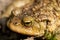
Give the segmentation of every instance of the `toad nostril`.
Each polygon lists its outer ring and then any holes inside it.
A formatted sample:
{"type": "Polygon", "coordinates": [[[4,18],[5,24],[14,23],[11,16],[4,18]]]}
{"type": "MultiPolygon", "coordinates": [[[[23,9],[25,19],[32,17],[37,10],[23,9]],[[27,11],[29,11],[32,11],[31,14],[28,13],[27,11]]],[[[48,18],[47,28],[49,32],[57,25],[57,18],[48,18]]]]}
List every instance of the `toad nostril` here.
{"type": "Polygon", "coordinates": [[[17,24],[17,22],[13,23],[16,24],[17,24]]]}
{"type": "Polygon", "coordinates": [[[15,25],[19,25],[19,23],[17,22],[12,23],[15,25]]]}

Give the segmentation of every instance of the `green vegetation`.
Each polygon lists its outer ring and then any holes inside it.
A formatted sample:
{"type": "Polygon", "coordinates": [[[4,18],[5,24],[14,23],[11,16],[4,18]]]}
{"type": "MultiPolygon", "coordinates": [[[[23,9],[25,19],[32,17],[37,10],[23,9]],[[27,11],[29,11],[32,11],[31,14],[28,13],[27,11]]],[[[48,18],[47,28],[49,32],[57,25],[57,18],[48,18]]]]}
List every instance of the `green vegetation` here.
{"type": "Polygon", "coordinates": [[[51,33],[46,31],[44,36],[46,40],[58,40],[56,38],[56,34],[51,33]]]}

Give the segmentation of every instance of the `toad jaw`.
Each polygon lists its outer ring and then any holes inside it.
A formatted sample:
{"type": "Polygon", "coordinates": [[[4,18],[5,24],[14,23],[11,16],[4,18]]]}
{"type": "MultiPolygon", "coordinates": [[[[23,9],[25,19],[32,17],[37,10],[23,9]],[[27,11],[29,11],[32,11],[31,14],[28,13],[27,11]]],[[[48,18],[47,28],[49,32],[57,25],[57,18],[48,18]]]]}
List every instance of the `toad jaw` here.
{"type": "MultiPolygon", "coordinates": [[[[37,35],[38,36],[38,35],[43,35],[44,32],[42,30],[40,30],[40,25],[37,22],[34,21],[34,19],[31,17],[32,19],[30,20],[28,19],[29,20],[29,24],[25,24],[24,26],[22,23],[21,23],[22,21],[18,17],[14,17],[14,18],[13,17],[11,21],[8,21],[8,23],[7,24],[9,28],[11,29],[12,31],[18,32],[18,33],[21,33],[21,34],[26,34],[26,35],[33,35],[33,36],[36,36],[37,35]],[[33,21],[32,23],[32,25],[30,24],[30,21],[33,21]],[[30,25],[29,24],[30,24],[30,25]],[[42,32],[41,32],[42,31],[42,32]]],[[[31,16],[28,16],[28,18],[31,16]]],[[[26,22],[26,20],[23,21],[26,22]]],[[[24,18],[25,18],[25,17],[24,18]]],[[[27,17],[26,17],[27,18],[27,17]]]]}

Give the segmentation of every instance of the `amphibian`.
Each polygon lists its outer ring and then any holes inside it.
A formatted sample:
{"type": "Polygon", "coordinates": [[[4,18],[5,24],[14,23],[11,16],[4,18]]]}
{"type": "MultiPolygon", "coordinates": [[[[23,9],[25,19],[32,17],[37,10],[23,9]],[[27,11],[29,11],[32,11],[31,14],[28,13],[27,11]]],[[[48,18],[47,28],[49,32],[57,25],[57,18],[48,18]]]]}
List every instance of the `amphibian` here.
{"type": "Polygon", "coordinates": [[[54,30],[58,27],[59,27],[60,23],[60,0],[23,0],[19,1],[21,0],[15,0],[17,1],[13,2],[14,3],[10,5],[3,16],[2,14],[2,17],[9,17],[9,16],[12,12],[13,16],[14,17],[11,17],[7,23],[7,26],[13,31],[23,34],[37,36],[42,36],[46,33],[44,32],[47,31],[51,33],[55,31],[54,30]],[[5,15],[6,14],[8,15],[5,15]]]}

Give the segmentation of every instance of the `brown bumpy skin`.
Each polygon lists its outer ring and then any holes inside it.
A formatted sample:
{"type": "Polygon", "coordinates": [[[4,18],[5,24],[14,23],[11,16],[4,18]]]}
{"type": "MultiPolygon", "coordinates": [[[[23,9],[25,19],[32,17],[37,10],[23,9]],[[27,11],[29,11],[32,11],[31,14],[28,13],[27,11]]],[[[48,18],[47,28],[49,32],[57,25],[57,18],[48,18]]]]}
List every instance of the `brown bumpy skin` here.
{"type": "MultiPolygon", "coordinates": [[[[44,35],[45,30],[48,30],[49,32],[53,32],[56,28],[59,27],[60,24],[60,3],[59,2],[60,2],[60,0],[38,0],[36,1],[36,0],[27,0],[25,1],[23,0],[22,2],[21,1],[18,2],[18,1],[15,1],[12,5],[8,7],[8,8],[7,10],[6,13],[8,13],[9,16],[11,14],[11,10],[15,9],[14,11],[13,14],[15,14],[16,13],[17,15],[16,15],[12,18],[7,23],[8,26],[12,31],[18,32],[18,33],[21,33],[21,34],[32,35],[36,36],[36,35],[41,36],[44,35]],[[15,12],[17,10],[16,7],[18,8],[18,10],[20,10],[21,12],[17,11],[17,12],[15,12]],[[20,5],[20,2],[21,4],[24,4],[22,8],[22,5],[20,5]],[[23,3],[27,1],[27,3],[23,3]],[[27,6],[24,5],[27,4],[27,6]],[[19,15],[18,17],[17,15],[19,15]],[[18,14],[18,13],[20,13],[18,14]],[[29,4],[28,3],[29,3],[29,4]],[[19,4],[19,5],[18,4],[19,4]],[[22,9],[22,10],[21,9],[22,9]],[[33,20],[32,20],[33,19],[33,20]]],[[[7,16],[7,15],[6,15],[7,16]]]]}
{"type": "Polygon", "coordinates": [[[28,6],[32,4],[34,0],[14,0],[14,2],[13,2],[7,7],[6,11],[1,15],[1,18],[8,17],[11,15],[11,11],[14,10],[15,8],[22,8],[23,6],[27,6],[28,5],[28,6]],[[29,4],[29,5],[28,4],[29,4]]]}

